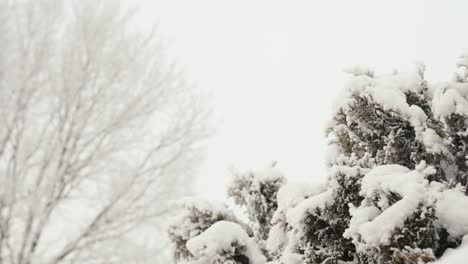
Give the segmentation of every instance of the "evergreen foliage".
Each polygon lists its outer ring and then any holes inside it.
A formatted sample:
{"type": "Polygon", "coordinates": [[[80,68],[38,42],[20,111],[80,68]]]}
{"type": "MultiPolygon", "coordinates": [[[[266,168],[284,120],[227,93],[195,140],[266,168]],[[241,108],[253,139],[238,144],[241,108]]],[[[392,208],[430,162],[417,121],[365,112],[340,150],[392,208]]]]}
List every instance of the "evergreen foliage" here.
{"type": "MultiPolygon", "coordinates": [[[[468,214],[459,208],[468,206],[467,187],[468,167],[467,163],[468,127],[468,56],[463,56],[458,64],[460,68],[454,82],[430,85],[424,78],[424,67],[420,65],[414,73],[396,73],[389,75],[377,75],[371,70],[348,70],[355,75],[348,82],[327,130],[330,153],[328,164],[328,177],[323,185],[312,187],[291,184],[274,168],[248,173],[236,173],[228,193],[235,203],[245,209],[255,246],[266,257],[253,259],[244,254],[239,258],[238,242],[233,240],[232,247],[218,253],[229,252],[223,263],[262,263],[266,261],[278,264],[341,264],[345,263],[364,264],[414,264],[429,263],[440,259],[448,249],[459,247],[463,236],[468,239],[468,214]]],[[[179,248],[183,243],[175,241],[179,248]]]]}

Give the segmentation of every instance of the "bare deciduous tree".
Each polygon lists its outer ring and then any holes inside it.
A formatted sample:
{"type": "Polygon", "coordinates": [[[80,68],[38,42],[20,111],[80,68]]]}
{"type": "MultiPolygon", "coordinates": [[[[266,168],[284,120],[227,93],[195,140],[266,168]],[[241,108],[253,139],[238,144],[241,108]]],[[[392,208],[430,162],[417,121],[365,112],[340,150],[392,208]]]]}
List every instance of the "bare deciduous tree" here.
{"type": "Polygon", "coordinates": [[[116,1],[0,0],[0,263],[18,264],[93,263],[114,263],[122,261],[116,251],[122,249],[122,243],[144,225],[156,223],[168,209],[167,201],[183,191],[198,159],[200,141],[206,136],[206,112],[202,101],[183,79],[180,73],[165,57],[157,33],[143,34],[132,30],[132,12],[127,12],[116,1]]]}

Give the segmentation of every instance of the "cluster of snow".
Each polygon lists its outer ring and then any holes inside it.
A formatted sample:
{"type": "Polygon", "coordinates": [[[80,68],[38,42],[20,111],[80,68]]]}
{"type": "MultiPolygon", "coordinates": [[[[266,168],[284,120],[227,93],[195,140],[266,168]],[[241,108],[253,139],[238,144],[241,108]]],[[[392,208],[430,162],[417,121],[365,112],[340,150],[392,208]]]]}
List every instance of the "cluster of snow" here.
{"type": "Polygon", "coordinates": [[[286,214],[286,218],[289,225],[293,228],[297,230],[302,230],[304,226],[304,219],[307,214],[315,215],[317,209],[324,209],[326,205],[332,202],[333,194],[333,190],[329,188],[323,192],[314,196],[310,197],[306,199],[300,203],[295,207],[289,210],[286,214]]]}
{"type": "Polygon", "coordinates": [[[305,183],[297,183],[291,182],[293,183],[288,183],[279,189],[277,196],[278,206],[277,213],[293,207],[298,203],[304,200],[305,198],[310,197],[325,191],[325,186],[322,184],[313,185],[305,183]]]}
{"type": "Polygon", "coordinates": [[[459,114],[463,116],[468,116],[468,83],[456,83],[452,82],[450,83],[444,83],[438,84],[434,90],[434,94],[433,98],[432,107],[434,114],[435,118],[443,119],[448,117],[452,114],[459,114]]]}
{"type": "Polygon", "coordinates": [[[442,184],[434,182],[429,184],[426,177],[435,173],[433,168],[422,163],[414,171],[399,165],[385,165],[374,168],[363,177],[360,194],[365,198],[359,208],[352,208],[350,226],[343,235],[350,238],[363,249],[370,246],[388,245],[395,229],[403,227],[405,220],[414,213],[420,204],[433,205],[436,210],[437,223],[447,229],[451,236],[455,237],[468,234],[468,211],[461,208],[468,208],[468,197],[460,189],[448,189],[442,184]],[[388,198],[389,194],[396,194],[402,198],[390,205],[388,198]],[[375,205],[373,201],[379,201],[375,205]]]}
{"type": "Polygon", "coordinates": [[[280,252],[284,250],[285,245],[286,245],[288,240],[287,235],[285,231],[285,227],[282,224],[278,223],[274,225],[271,227],[268,238],[266,244],[266,249],[270,252],[280,252]]]}
{"type": "Polygon", "coordinates": [[[388,245],[395,229],[399,227],[403,227],[404,221],[415,212],[419,204],[428,199],[429,182],[425,179],[428,174],[434,173],[434,170],[430,167],[424,169],[424,171],[414,170],[412,171],[405,167],[398,165],[384,165],[375,168],[365,175],[362,181],[361,190],[360,194],[365,198],[361,205],[351,211],[352,219],[351,217],[350,226],[345,233],[345,237],[352,238],[357,245],[361,239],[365,245],[375,247],[381,245],[388,245]],[[393,193],[402,196],[400,200],[390,205],[387,196],[393,193]],[[377,206],[372,203],[376,200],[378,200],[377,206]]]}
{"type": "Polygon", "coordinates": [[[348,158],[347,162],[353,164],[353,166],[343,165],[336,165],[329,168],[329,177],[328,184],[332,188],[338,188],[336,181],[336,175],[340,174],[345,176],[347,180],[358,176],[364,173],[368,172],[368,169],[363,168],[358,165],[353,163],[360,161],[355,157],[357,156],[353,155],[352,156],[348,158]]]}
{"type": "Polygon", "coordinates": [[[453,82],[446,82],[435,84],[433,90],[434,96],[433,94],[432,109],[436,118],[443,120],[453,114],[458,114],[467,117],[468,115],[468,53],[460,55],[457,65],[459,68],[456,74],[457,79],[453,82]]]}
{"type": "Polygon", "coordinates": [[[353,96],[358,96],[371,99],[371,101],[381,105],[384,110],[389,110],[397,112],[401,114],[407,118],[407,120],[419,125],[424,123],[427,117],[423,111],[418,106],[409,106],[407,102],[405,93],[412,92],[417,93],[422,89],[424,82],[423,78],[417,73],[397,73],[399,74],[387,75],[381,75],[372,77],[367,75],[359,75],[352,78],[347,84],[344,93],[341,97],[341,102],[338,102],[337,108],[345,108],[352,106],[353,96]]]}
{"type": "Polygon", "coordinates": [[[199,259],[199,263],[208,263],[209,260],[217,256],[230,251],[234,244],[243,249],[242,255],[243,253],[249,259],[249,263],[254,264],[262,264],[266,263],[266,257],[261,253],[253,239],[247,235],[243,228],[239,224],[229,221],[218,221],[201,234],[189,240],[186,245],[190,252],[199,259]]]}
{"type": "MultiPolygon", "coordinates": [[[[312,185],[305,183],[288,183],[279,189],[277,196],[278,206],[271,221],[272,225],[266,244],[267,250],[272,253],[281,252],[281,257],[278,261],[281,263],[293,263],[300,262],[302,256],[293,252],[295,237],[291,232],[287,232],[289,229],[290,221],[300,222],[300,214],[305,212],[295,212],[297,206],[310,197],[315,197],[315,196],[325,192],[326,188],[323,184],[312,185]]],[[[300,207],[304,210],[304,206],[300,207]]]]}
{"type": "Polygon", "coordinates": [[[436,154],[437,153],[442,153],[447,154],[448,152],[443,140],[433,129],[427,128],[422,129],[419,127],[420,128],[415,128],[417,139],[421,140],[425,147],[428,152],[436,154]]]}
{"type": "Polygon", "coordinates": [[[456,189],[448,189],[440,193],[437,200],[436,215],[441,225],[446,228],[450,235],[455,237],[464,235],[468,235],[468,196],[465,195],[462,190],[456,189]]]}

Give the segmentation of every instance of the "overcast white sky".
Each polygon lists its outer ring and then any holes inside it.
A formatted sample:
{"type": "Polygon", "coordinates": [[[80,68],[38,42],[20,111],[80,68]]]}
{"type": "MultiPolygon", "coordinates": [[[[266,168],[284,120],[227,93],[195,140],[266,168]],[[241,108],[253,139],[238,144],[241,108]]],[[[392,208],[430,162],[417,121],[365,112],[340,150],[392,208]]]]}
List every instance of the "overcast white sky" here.
{"type": "Polygon", "coordinates": [[[454,69],[454,63],[458,54],[468,48],[468,2],[464,0],[453,1],[407,0],[330,1],[218,0],[139,0],[144,10],[143,18],[149,21],[159,20],[161,31],[169,46],[169,53],[188,69],[192,81],[199,86],[213,91],[216,116],[218,120],[217,134],[210,142],[206,159],[198,177],[197,192],[202,196],[218,199],[224,198],[225,185],[229,178],[227,167],[233,165],[241,169],[256,168],[264,166],[275,159],[291,181],[315,181],[325,178],[325,124],[330,117],[333,100],[342,88],[347,76],[340,71],[343,67],[356,64],[368,65],[379,71],[389,71],[394,68],[409,69],[414,61],[426,62],[429,79],[448,79],[454,69]]]}

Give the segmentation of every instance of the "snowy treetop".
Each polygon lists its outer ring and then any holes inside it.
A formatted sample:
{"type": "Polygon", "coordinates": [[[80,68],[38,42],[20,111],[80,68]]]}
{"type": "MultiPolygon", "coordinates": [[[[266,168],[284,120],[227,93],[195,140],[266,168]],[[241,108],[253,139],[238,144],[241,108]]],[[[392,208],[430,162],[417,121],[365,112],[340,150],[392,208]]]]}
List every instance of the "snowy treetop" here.
{"type": "MultiPolygon", "coordinates": [[[[425,66],[419,63],[413,72],[395,72],[391,74],[377,74],[372,70],[362,66],[345,69],[351,76],[336,104],[334,115],[327,130],[327,138],[329,146],[328,171],[323,184],[287,183],[285,177],[274,165],[265,169],[233,173],[233,180],[228,189],[229,196],[246,212],[249,222],[247,227],[235,219],[231,220],[227,211],[217,220],[209,213],[198,219],[193,211],[188,214],[190,221],[183,227],[189,231],[177,246],[190,252],[192,263],[235,264],[267,263],[274,264],[423,264],[465,264],[468,257],[468,157],[468,54],[461,56],[456,80],[432,84],[425,80],[425,66]]],[[[198,206],[214,213],[225,210],[203,204],[198,206]]]]}

